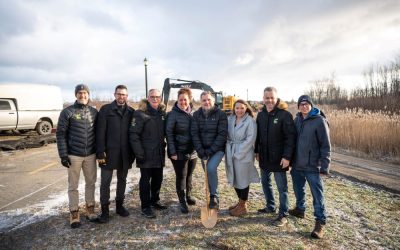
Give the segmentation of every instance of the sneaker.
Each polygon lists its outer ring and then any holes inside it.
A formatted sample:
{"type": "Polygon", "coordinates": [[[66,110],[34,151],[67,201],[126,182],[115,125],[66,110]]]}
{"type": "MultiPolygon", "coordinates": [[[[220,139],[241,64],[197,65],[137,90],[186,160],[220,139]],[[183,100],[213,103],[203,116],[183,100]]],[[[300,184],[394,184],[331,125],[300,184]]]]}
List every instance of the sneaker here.
{"type": "Polygon", "coordinates": [[[81,225],[80,222],[80,217],[79,210],[75,211],[71,211],[70,214],[70,224],[71,228],[77,228],[81,225]]]}
{"type": "Polygon", "coordinates": [[[305,211],[301,210],[296,207],[293,209],[291,209],[287,212],[291,215],[298,218],[305,218],[305,211]]]}
{"type": "Polygon", "coordinates": [[[256,210],[260,213],[273,214],[277,213],[276,212],[276,210],[275,209],[271,210],[265,207],[265,208],[260,209],[256,210]]]}
{"type": "Polygon", "coordinates": [[[149,207],[142,209],[141,213],[144,217],[149,218],[156,218],[156,216],[152,209],[150,208],[152,207],[149,207]]]}
{"type": "Polygon", "coordinates": [[[157,210],[163,210],[167,209],[167,206],[163,205],[159,202],[154,202],[156,203],[152,203],[151,206],[153,208],[157,210]]]}
{"type": "Polygon", "coordinates": [[[275,226],[280,227],[282,227],[288,224],[288,220],[285,216],[279,215],[277,219],[275,219],[275,226]]]}
{"type": "Polygon", "coordinates": [[[319,239],[322,239],[324,235],[324,233],[325,229],[324,231],[325,224],[324,224],[320,221],[316,221],[314,229],[311,234],[311,237],[319,239]]]}
{"type": "Polygon", "coordinates": [[[210,195],[210,199],[209,208],[212,209],[217,209],[218,211],[219,207],[219,200],[217,196],[215,195],[210,195]]]}

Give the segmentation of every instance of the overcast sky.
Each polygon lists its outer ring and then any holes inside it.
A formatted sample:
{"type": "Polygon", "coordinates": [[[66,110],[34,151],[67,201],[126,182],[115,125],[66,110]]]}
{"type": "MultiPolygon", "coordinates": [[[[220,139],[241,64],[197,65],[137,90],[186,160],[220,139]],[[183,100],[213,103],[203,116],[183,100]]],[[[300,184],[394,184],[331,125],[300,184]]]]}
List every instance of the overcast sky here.
{"type": "Polygon", "coordinates": [[[280,97],[286,100],[296,99],[308,88],[311,81],[335,73],[339,84],[350,88],[365,84],[361,73],[374,63],[387,63],[400,54],[400,0],[352,1],[323,0],[305,1],[242,0],[130,1],[107,1],[51,0],[14,1],[0,0],[0,82],[21,82],[55,84],[62,88],[65,100],[74,100],[73,89],[77,83],[85,83],[91,88],[91,96],[110,97],[118,83],[128,85],[130,97],[136,100],[145,95],[143,58],[148,57],[148,78],[149,88],[162,88],[164,79],[168,77],[203,81],[211,85],[215,90],[246,99],[248,94],[250,100],[260,100],[265,86],[276,86],[280,97]]]}

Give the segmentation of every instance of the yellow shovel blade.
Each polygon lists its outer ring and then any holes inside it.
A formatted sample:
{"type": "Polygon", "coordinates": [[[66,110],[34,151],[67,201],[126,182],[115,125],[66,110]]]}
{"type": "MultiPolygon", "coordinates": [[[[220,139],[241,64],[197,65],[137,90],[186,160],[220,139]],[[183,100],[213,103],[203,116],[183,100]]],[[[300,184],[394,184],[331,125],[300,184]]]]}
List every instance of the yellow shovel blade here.
{"type": "Polygon", "coordinates": [[[207,207],[202,207],[201,210],[201,221],[205,228],[212,228],[216,225],[217,221],[217,210],[215,209],[210,209],[207,207]]]}

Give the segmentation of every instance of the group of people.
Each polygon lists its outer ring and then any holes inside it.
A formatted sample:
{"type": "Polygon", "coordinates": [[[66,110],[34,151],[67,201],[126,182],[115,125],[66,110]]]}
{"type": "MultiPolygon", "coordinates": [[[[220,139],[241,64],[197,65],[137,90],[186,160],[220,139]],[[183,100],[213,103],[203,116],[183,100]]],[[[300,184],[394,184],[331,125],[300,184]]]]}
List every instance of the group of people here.
{"type": "Polygon", "coordinates": [[[68,190],[71,228],[80,227],[78,184],[81,168],[85,178],[85,186],[86,216],[88,220],[106,224],[109,220],[110,186],[114,169],[117,173],[117,187],[115,201],[117,214],[124,217],[129,216],[129,212],[124,206],[126,179],[129,170],[136,158],[136,165],[140,170],[139,190],[141,205],[141,214],[147,218],[155,218],[154,209],[161,210],[168,208],[160,202],[160,190],[162,185],[166,154],[171,161],[176,175],[176,189],[181,213],[189,213],[189,205],[196,205],[196,200],[192,194],[193,187],[192,178],[198,157],[206,168],[210,197],[208,206],[212,209],[219,209],[218,179],[217,168],[225,155],[226,176],[228,183],[234,187],[239,201],[228,208],[231,216],[240,216],[247,213],[247,205],[250,184],[260,182],[260,177],[255,166],[255,158],[259,163],[262,186],[267,206],[257,211],[261,213],[277,213],[271,178],[273,173],[279,195],[279,208],[275,226],[285,226],[288,222],[287,218],[289,214],[304,219],[306,206],[305,201],[306,181],[309,185],[313,199],[315,226],[310,236],[317,238],[323,238],[326,216],[322,176],[329,174],[330,151],[329,126],[323,113],[313,105],[311,98],[306,95],[300,96],[297,104],[299,111],[294,119],[288,110],[288,105],[277,97],[277,90],[273,87],[265,87],[263,99],[264,103],[262,110],[256,116],[251,107],[246,101],[240,99],[234,102],[233,114],[229,116],[214,104],[213,94],[207,91],[202,92],[200,96],[201,107],[195,111],[192,104],[192,91],[188,88],[181,88],[178,93],[178,99],[170,112],[166,113],[165,106],[161,102],[161,92],[156,89],[150,89],[147,99],[141,101],[139,108],[135,110],[127,104],[128,94],[127,86],[121,85],[116,86],[114,95],[115,99],[112,103],[102,106],[99,111],[89,105],[89,88],[83,84],[78,84],[75,89],[76,102],[61,112],[57,129],[57,143],[61,164],[68,168],[68,190]],[[95,214],[94,190],[97,176],[96,159],[101,170],[100,200],[101,215],[95,214]],[[290,169],[297,206],[289,210],[287,177],[286,172],[290,169]]]}

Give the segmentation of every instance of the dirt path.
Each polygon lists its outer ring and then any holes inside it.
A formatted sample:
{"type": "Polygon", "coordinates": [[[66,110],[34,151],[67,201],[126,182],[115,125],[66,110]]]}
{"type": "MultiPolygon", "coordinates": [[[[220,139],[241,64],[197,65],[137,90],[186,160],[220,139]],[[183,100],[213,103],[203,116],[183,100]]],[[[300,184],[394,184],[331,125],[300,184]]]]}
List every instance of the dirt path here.
{"type": "Polygon", "coordinates": [[[346,155],[337,153],[332,153],[332,165],[331,170],[332,172],[360,182],[368,184],[377,187],[383,188],[390,191],[395,193],[400,194],[400,186],[398,185],[400,182],[400,166],[380,161],[369,160],[346,155]]]}

